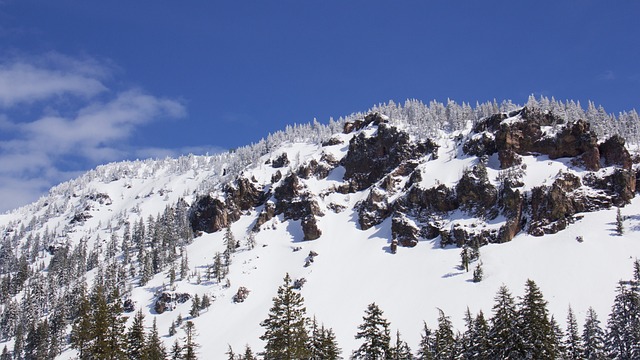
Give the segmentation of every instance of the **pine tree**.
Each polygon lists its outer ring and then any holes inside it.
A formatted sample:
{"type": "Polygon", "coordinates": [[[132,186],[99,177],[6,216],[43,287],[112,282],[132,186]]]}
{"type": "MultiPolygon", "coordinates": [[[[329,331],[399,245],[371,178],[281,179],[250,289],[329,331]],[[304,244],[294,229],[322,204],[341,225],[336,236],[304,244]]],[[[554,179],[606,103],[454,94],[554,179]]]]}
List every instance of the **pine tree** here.
{"type": "Polygon", "coordinates": [[[308,337],[306,326],[308,320],[306,316],[306,310],[303,297],[297,292],[293,288],[291,279],[288,272],[284,279],[284,284],[278,288],[277,295],[273,299],[273,305],[270,310],[267,318],[260,325],[265,328],[265,332],[259,339],[266,341],[265,350],[263,355],[265,360],[270,360],[275,359],[279,360],[302,359],[309,356],[309,352],[306,345],[308,337]]]}
{"type": "Polygon", "coordinates": [[[434,334],[434,343],[435,359],[453,359],[455,355],[455,350],[456,344],[451,322],[450,318],[440,309],[438,309],[439,313],[438,322],[438,327],[434,334]]]}
{"type": "Polygon", "coordinates": [[[387,359],[390,351],[390,336],[389,323],[383,316],[382,310],[373,302],[366,308],[362,323],[358,328],[360,331],[355,335],[355,339],[363,339],[363,343],[358,349],[354,351],[351,358],[356,359],[370,360],[377,359],[387,359]]]}
{"type": "Polygon", "coordinates": [[[200,346],[195,341],[196,332],[194,323],[191,321],[187,321],[185,325],[185,336],[183,350],[183,354],[182,359],[187,360],[197,360],[197,348],[200,346]]]}
{"type": "Polygon", "coordinates": [[[139,309],[134,316],[132,324],[127,334],[127,355],[129,359],[141,359],[143,355],[146,345],[145,341],[144,320],[144,315],[141,308],[139,309]]]}
{"type": "Polygon", "coordinates": [[[479,261],[474,269],[473,274],[473,282],[476,283],[482,281],[483,277],[482,261],[479,261]]]}
{"type": "Polygon", "coordinates": [[[624,218],[621,213],[621,212],[620,208],[617,209],[616,218],[616,233],[620,236],[624,234],[624,223],[623,225],[624,218]]]}
{"type": "Polygon", "coordinates": [[[225,353],[227,356],[227,360],[235,360],[237,359],[235,354],[231,346],[232,345],[228,345],[228,349],[226,353],[225,353]]]}
{"type": "Polygon", "coordinates": [[[163,343],[160,338],[157,327],[156,320],[154,317],[152,328],[150,332],[146,341],[146,346],[144,350],[144,359],[149,360],[165,360],[167,357],[166,350],[163,343]]]}
{"type": "Polygon", "coordinates": [[[427,323],[423,321],[423,332],[422,330],[421,338],[417,355],[417,360],[431,360],[435,359],[435,353],[433,343],[434,342],[432,332],[428,327],[427,323]]]}
{"type": "Polygon", "coordinates": [[[550,323],[553,335],[551,339],[550,346],[553,350],[556,355],[555,359],[559,357],[562,358],[566,350],[564,344],[564,335],[565,335],[560,326],[555,319],[555,318],[552,314],[550,321],[550,323]]]}
{"type": "Polygon", "coordinates": [[[407,342],[401,339],[401,335],[399,330],[397,330],[396,335],[396,342],[394,347],[391,352],[392,356],[390,357],[394,360],[412,360],[413,358],[410,347],[408,346],[407,342]]]}
{"type": "Polygon", "coordinates": [[[176,339],[173,345],[172,345],[170,354],[171,356],[171,360],[182,360],[183,358],[182,351],[183,349],[177,339],[176,339]]]}
{"type": "Polygon", "coordinates": [[[75,349],[79,352],[79,359],[85,359],[88,354],[93,338],[93,326],[91,312],[91,304],[85,295],[81,293],[82,298],[78,310],[78,314],[77,314],[71,329],[70,340],[71,347],[75,349]]]}
{"type": "Polygon", "coordinates": [[[192,301],[192,305],[190,311],[190,316],[193,318],[198,317],[200,314],[200,300],[198,294],[196,294],[193,299],[192,301]]]}
{"type": "Polygon", "coordinates": [[[12,357],[8,350],[7,346],[5,345],[3,349],[1,354],[0,355],[0,360],[12,360],[12,357]]]}
{"type": "Polygon", "coordinates": [[[469,270],[469,268],[470,256],[468,248],[466,244],[462,247],[461,254],[461,269],[466,271],[467,273],[469,270]]]}
{"type": "Polygon", "coordinates": [[[583,355],[585,360],[602,360],[606,359],[604,339],[604,332],[600,326],[600,322],[594,309],[589,307],[587,314],[582,335],[582,340],[584,347],[584,351],[583,355]]]}
{"type": "Polygon", "coordinates": [[[608,321],[608,328],[605,345],[608,356],[614,358],[634,359],[640,356],[638,353],[638,347],[640,343],[640,297],[637,287],[634,282],[628,283],[621,282],[617,289],[617,294],[608,321]]]}
{"type": "Polygon", "coordinates": [[[245,347],[245,351],[243,356],[243,360],[258,360],[256,356],[254,355],[252,350],[250,346],[247,344],[245,347]]]}
{"type": "Polygon", "coordinates": [[[495,303],[493,307],[493,316],[491,319],[491,326],[489,331],[490,351],[490,358],[499,359],[517,359],[521,357],[521,351],[522,343],[520,334],[518,330],[518,316],[515,305],[515,301],[507,287],[503,285],[499,289],[497,294],[494,299],[495,303]]]}
{"type": "Polygon", "coordinates": [[[490,351],[489,332],[489,326],[482,311],[480,311],[474,320],[472,333],[469,341],[470,349],[468,359],[478,360],[489,358],[490,351]]]}
{"type": "Polygon", "coordinates": [[[554,348],[555,337],[549,318],[547,307],[547,303],[543,298],[542,294],[535,282],[529,279],[525,285],[525,293],[521,301],[518,317],[518,324],[523,342],[523,358],[534,359],[554,359],[557,355],[554,348]]]}
{"type": "Polygon", "coordinates": [[[579,335],[579,331],[577,321],[571,307],[569,307],[567,317],[567,323],[566,338],[564,342],[565,354],[565,360],[577,360],[582,359],[583,354],[582,343],[581,339],[579,335]]]}

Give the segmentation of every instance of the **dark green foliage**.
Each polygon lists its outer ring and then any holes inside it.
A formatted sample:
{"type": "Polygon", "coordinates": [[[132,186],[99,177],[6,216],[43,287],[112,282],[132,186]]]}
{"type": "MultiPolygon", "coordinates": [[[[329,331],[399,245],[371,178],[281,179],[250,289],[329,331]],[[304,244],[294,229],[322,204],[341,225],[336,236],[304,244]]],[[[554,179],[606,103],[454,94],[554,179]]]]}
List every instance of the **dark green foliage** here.
{"type": "Polygon", "coordinates": [[[521,355],[522,342],[521,337],[518,331],[518,315],[513,297],[507,287],[503,285],[499,289],[497,294],[494,299],[495,303],[493,307],[493,316],[491,319],[491,326],[489,332],[489,341],[491,345],[490,354],[490,358],[499,359],[518,359],[521,355]]]}
{"type": "Polygon", "coordinates": [[[584,359],[591,360],[601,360],[606,359],[604,339],[604,332],[600,326],[600,322],[597,317],[597,315],[593,308],[588,308],[582,335],[582,342],[584,347],[584,351],[583,353],[584,359]]]}
{"type": "Polygon", "coordinates": [[[265,350],[263,354],[265,360],[275,359],[280,360],[303,359],[309,356],[309,350],[307,346],[308,336],[306,326],[308,320],[306,316],[306,310],[303,297],[293,288],[290,276],[286,274],[283,285],[278,288],[277,295],[273,299],[273,304],[266,319],[260,325],[265,328],[265,332],[259,339],[266,341],[265,350]]]}
{"type": "Polygon", "coordinates": [[[200,299],[197,293],[193,298],[192,300],[192,304],[189,315],[193,318],[198,317],[200,314],[201,305],[200,304],[200,299]]]}
{"type": "Polygon", "coordinates": [[[434,345],[435,359],[453,359],[456,353],[456,343],[450,318],[444,314],[443,310],[438,309],[439,313],[438,322],[438,327],[434,334],[434,345]]]}
{"type": "Polygon", "coordinates": [[[569,306],[567,317],[567,323],[566,338],[564,342],[565,355],[565,359],[570,360],[575,360],[582,359],[583,350],[582,347],[582,340],[579,335],[579,331],[577,321],[574,314],[572,309],[569,306]]]}
{"type": "Polygon", "coordinates": [[[153,324],[146,341],[146,345],[144,351],[144,359],[149,360],[165,360],[167,357],[166,350],[163,343],[160,339],[157,328],[156,319],[154,318],[153,324]]]}
{"type": "Polygon", "coordinates": [[[480,311],[474,320],[473,325],[473,329],[469,337],[469,346],[467,359],[485,359],[489,357],[491,346],[489,339],[489,326],[482,311],[480,311]]]}
{"type": "Polygon", "coordinates": [[[527,280],[525,287],[525,293],[521,301],[518,317],[518,325],[523,346],[522,353],[523,358],[534,359],[555,359],[558,355],[554,346],[556,342],[554,332],[550,322],[547,307],[547,303],[543,298],[542,293],[533,280],[527,280]]]}
{"type": "Polygon", "coordinates": [[[382,310],[373,302],[366,309],[362,324],[358,326],[359,331],[355,336],[356,339],[362,339],[363,343],[358,349],[354,351],[351,357],[353,359],[361,359],[365,360],[376,359],[386,359],[390,354],[390,336],[389,323],[383,316],[382,310]]]}
{"type": "Polygon", "coordinates": [[[617,293],[608,321],[608,328],[605,345],[607,354],[610,358],[633,359],[640,357],[640,297],[635,280],[630,282],[621,282],[617,289],[617,293]]]}
{"type": "Polygon", "coordinates": [[[243,356],[243,360],[258,360],[256,356],[254,355],[252,350],[250,346],[248,345],[245,346],[245,351],[243,356]]]}
{"type": "Polygon", "coordinates": [[[187,321],[185,325],[185,332],[184,345],[182,348],[182,359],[187,360],[197,360],[197,349],[200,345],[195,342],[196,331],[195,326],[192,321],[187,321]]]}
{"type": "Polygon", "coordinates": [[[482,264],[481,262],[478,262],[473,272],[473,282],[477,283],[478,282],[482,281],[483,277],[483,273],[482,264]]]}
{"type": "Polygon", "coordinates": [[[129,359],[141,359],[143,356],[145,347],[146,347],[145,341],[144,320],[144,315],[141,309],[136,312],[133,319],[133,322],[127,333],[127,337],[126,341],[127,345],[127,355],[129,359]]]}
{"type": "Polygon", "coordinates": [[[407,342],[402,340],[400,334],[401,336],[399,329],[396,333],[396,339],[395,346],[391,350],[391,359],[396,360],[410,360],[414,359],[412,355],[411,350],[407,342]]]}
{"type": "Polygon", "coordinates": [[[623,225],[624,218],[621,213],[620,207],[619,209],[618,207],[616,214],[616,233],[620,236],[624,234],[624,223],[623,225]]]}
{"type": "Polygon", "coordinates": [[[424,323],[423,330],[421,336],[421,338],[417,355],[417,360],[432,360],[435,358],[434,343],[432,332],[428,327],[425,321],[424,323]]]}
{"type": "Polygon", "coordinates": [[[171,359],[172,360],[179,360],[183,359],[182,352],[182,347],[178,341],[177,338],[172,346],[170,353],[171,359]]]}
{"type": "Polygon", "coordinates": [[[319,326],[315,317],[311,320],[311,327],[308,344],[310,353],[309,355],[311,360],[338,359],[340,358],[341,350],[338,346],[332,329],[326,329],[323,325],[319,326]]]}

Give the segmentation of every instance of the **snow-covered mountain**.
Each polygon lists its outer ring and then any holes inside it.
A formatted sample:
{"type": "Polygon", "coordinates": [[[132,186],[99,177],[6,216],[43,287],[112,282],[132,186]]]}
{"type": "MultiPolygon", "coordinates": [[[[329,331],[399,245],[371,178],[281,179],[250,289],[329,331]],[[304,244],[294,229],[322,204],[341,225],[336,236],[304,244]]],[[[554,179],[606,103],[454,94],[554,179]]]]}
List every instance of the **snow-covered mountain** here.
{"type": "MultiPolygon", "coordinates": [[[[261,323],[266,317],[286,273],[299,283],[308,314],[334,331],[345,358],[361,343],[354,338],[367,305],[374,302],[384,311],[394,333],[397,328],[411,347],[417,347],[424,321],[434,327],[441,308],[462,332],[465,309],[490,315],[497,289],[504,284],[520,297],[527,279],[537,282],[555,319],[564,319],[570,305],[581,323],[591,306],[604,321],[611,308],[619,280],[631,278],[635,258],[640,254],[640,201],[636,196],[638,117],[635,111],[612,117],[590,104],[586,112],[576,104],[532,98],[527,106],[487,103],[472,108],[468,105],[408,102],[403,106],[388,104],[323,125],[318,123],[290,127],[256,144],[224,154],[116,163],[99,167],[74,180],[57,186],[37,202],[0,216],[0,342],[12,350],[19,325],[55,316],[62,307],[70,315],[79,307],[74,294],[98,281],[121,292],[126,311],[142,309],[147,327],[155,320],[167,348],[184,336],[184,328],[169,336],[169,330],[179,316],[195,324],[201,359],[221,359],[230,345],[239,353],[247,344],[258,353],[264,346],[261,323]],[[189,313],[195,296],[212,298],[211,305],[194,318],[189,313]],[[617,209],[621,209],[623,234],[616,230],[617,209]],[[461,252],[469,253],[468,270],[461,266],[461,252]],[[235,297],[241,288],[248,290],[242,302],[235,297]],[[482,268],[482,280],[474,279],[474,268],[482,268]],[[227,246],[232,238],[238,246],[227,246]]],[[[61,332],[60,359],[78,355],[66,342],[74,318],[67,314],[61,332]]]]}

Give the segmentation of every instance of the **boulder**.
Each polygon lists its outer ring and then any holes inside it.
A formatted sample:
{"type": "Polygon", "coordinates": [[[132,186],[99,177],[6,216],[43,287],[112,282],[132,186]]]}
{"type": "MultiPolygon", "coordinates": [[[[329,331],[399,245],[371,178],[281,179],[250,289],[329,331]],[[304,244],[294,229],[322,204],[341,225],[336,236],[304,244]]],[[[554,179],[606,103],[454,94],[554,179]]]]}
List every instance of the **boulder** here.
{"type": "Polygon", "coordinates": [[[311,213],[302,219],[301,224],[304,236],[304,240],[316,240],[322,235],[322,231],[318,228],[316,219],[311,213]]]}

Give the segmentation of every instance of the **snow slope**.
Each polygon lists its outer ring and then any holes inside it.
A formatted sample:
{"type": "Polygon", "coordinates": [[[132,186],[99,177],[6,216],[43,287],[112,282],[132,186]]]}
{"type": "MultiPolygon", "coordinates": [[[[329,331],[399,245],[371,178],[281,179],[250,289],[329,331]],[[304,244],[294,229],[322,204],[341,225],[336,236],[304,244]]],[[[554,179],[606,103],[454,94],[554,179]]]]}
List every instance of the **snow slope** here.
{"type": "MultiPolygon", "coordinates": [[[[319,206],[325,215],[316,219],[323,235],[315,241],[304,241],[299,221],[286,220],[280,215],[268,221],[255,236],[257,247],[248,250],[245,241],[262,207],[247,211],[230,228],[242,245],[234,255],[228,278],[230,286],[205,280],[197,283],[197,272],[203,275],[217,252],[224,251],[223,231],[199,236],[186,248],[192,277],[176,283],[175,291],[211,296],[215,299],[211,307],[194,320],[201,358],[220,360],[230,344],[238,353],[248,343],[256,352],[262,349],[260,322],[266,318],[274,295],[287,272],[293,279],[306,278],[302,291],[309,314],[334,330],[346,358],[359,344],[354,337],[367,305],[376,301],[391,323],[392,331],[399,329],[410,346],[417,347],[424,320],[434,328],[439,308],[449,315],[458,330],[463,331],[463,314],[468,306],[473,314],[481,310],[489,317],[495,293],[503,283],[517,296],[521,295],[527,278],[536,281],[549,303],[550,312],[563,321],[570,305],[581,322],[591,305],[603,321],[609,312],[618,280],[631,278],[633,260],[640,255],[640,201],[637,197],[622,210],[626,231],[622,237],[615,234],[615,208],[589,213],[557,234],[535,237],[520,232],[510,243],[488,245],[480,248],[485,277],[480,283],[472,283],[471,273],[459,269],[460,249],[452,246],[442,248],[438,240],[421,240],[415,248],[399,248],[396,254],[390,252],[391,218],[365,231],[359,229],[355,205],[367,197],[369,189],[349,194],[328,191],[341,184],[345,169],[339,165],[324,179],[301,180],[312,194],[321,194],[319,206]],[[241,285],[252,291],[245,302],[233,303],[232,297],[241,285]],[[309,267],[304,266],[310,250],[319,254],[309,267]],[[330,204],[343,205],[344,211],[331,211],[330,204]],[[584,242],[575,241],[577,236],[583,236],[584,242]]],[[[89,246],[99,239],[107,239],[110,231],[123,232],[118,226],[124,218],[131,223],[159,213],[182,198],[190,204],[202,190],[216,192],[217,187],[203,187],[203,183],[215,183],[220,176],[219,161],[210,156],[180,160],[162,160],[108,165],[74,182],[62,185],[34,205],[0,216],[0,225],[7,235],[18,226],[34,222],[33,229],[47,229],[61,235],[59,241],[77,242],[89,238],[89,246]],[[70,225],[70,219],[83,210],[91,216],[80,224],[70,225]],[[87,197],[93,194],[106,194],[110,201],[102,203],[87,197]]],[[[277,170],[264,162],[286,152],[291,162],[285,172],[329,153],[338,159],[346,154],[348,141],[355,134],[336,134],[343,143],[333,146],[305,143],[283,143],[243,170],[243,175],[265,188],[277,186],[269,182],[277,170]]],[[[438,159],[418,164],[423,176],[421,183],[425,188],[440,184],[454,186],[464,170],[477,163],[477,158],[463,155],[454,139],[458,134],[442,134],[437,141],[440,146],[438,159]]],[[[167,347],[184,335],[181,329],[175,337],[168,336],[169,327],[179,314],[189,319],[190,302],[178,305],[174,310],[157,315],[152,307],[156,297],[169,283],[167,271],[163,271],[142,287],[133,287],[131,299],[145,311],[147,326],[155,318],[167,347]]],[[[552,183],[560,171],[581,175],[584,171],[571,165],[567,159],[551,160],[543,156],[525,156],[524,189],[552,183]]],[[[490,227],[505,219],[483,222],[454,211],[446,221],[457,221],[480,227],[490,227]]],[[[494,155],[488,162],[489,179],[496,185],[499,172],[494,155]]],[[[72,359],[76,352],[68,348],[60,358],[72,359]]],[[[51,257],[43,252],[42,262],[51,257]]],[[[376,129],[368,128],[364,132],[373,133],[376,129]]]]}

